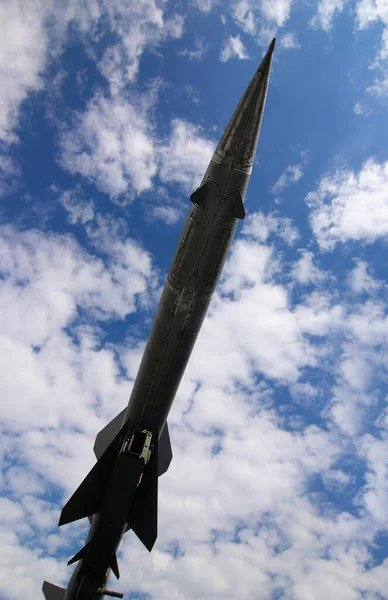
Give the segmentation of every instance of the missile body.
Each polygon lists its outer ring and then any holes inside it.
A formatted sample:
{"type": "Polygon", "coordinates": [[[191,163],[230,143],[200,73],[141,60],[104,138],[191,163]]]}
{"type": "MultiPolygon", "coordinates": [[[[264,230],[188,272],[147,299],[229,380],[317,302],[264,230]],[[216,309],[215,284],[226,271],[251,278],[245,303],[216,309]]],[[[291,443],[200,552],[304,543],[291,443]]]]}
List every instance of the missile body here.
{"type": "Polygon", "coordinates": [[[116,551],[125,532],[131,528],[150,551],[157,537],[157,478],[166,471],[172,458],[171,448],[166,420],[205,316],[223,266],[239,220],[245,217],[244,201],[254,160],[267,92],[272,54],[275,43],[274,39],[238,105],[214,153],[200,186],[190,197],[192,204],[177,247],[127,407],[97,435],[94,450],[98,461],[62,510],[59,525],[65,524],[88,516],[91,524],[85,547],[69,561],[78,563],[66,590],[44,581],[43,590],[46,600],[96,600],[105,596],[122,597],[117,593],[107,591],[106,584],[111,570],[119,577],[116,551]]]}

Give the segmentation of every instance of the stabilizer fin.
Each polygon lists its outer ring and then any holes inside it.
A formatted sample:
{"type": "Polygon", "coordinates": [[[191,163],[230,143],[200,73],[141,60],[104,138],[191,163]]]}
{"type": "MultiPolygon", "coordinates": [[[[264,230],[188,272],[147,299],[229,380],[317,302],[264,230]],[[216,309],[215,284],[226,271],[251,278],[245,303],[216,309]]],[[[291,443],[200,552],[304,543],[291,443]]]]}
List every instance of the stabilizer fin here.
{"type": "Polygon", "coordinates": [[[172,459],[173,455],[171,445],[167,421],[163,429],[158,445],[158,477],[165,473],[168,469],[172,459]]]}
{"type": "Polygon", "coordinates": [[[119,432],[78,488],[63,508],[60,517],[59,526],[81,519],[100,512],[101,505],[107,488],[118,453],[118,448],[121,438],[121,432],[119,432]]]}
{"type": "Polygon", "coordinates": [[[132,528],[140,540],[150,552],[157,538],[157,511],[158,489],[158,448],[156,442],[149,461],[144,470],[142,480],[137,490],[127,517],[128,529],[132,528]]]}
{"type": "Polygon", "coordinates": [[[124,409],[97,434],[94,446],[94,452],[98,461],[120,430],[122,426],[122,423],[126,409],[124,409]]]}
{"type": "Polygon", "coordinates": [[[114,554],[111,561],[110,567],[117,579],[121,578],[120,577],[120,575],[118,563],[116,553],[114,553],[114,554]]]}
{"type": "Polygon", "coordinates": [[[195,204],[199,207],[203,209],[206,207],[206,202],[207,196],[209,189],[209,182],[207,181],[193,192],[190,197],[190,201],[195,204]]]}
{"type": "Polygon", "coordinates": [[[233,218],[242,219],[244,219],[246,215],[245,207],[242,198],[241,194],[238,192],[235,196],[235,201],[233,210],[232,215],[233,218]]]}
{"type": "Polygon", "coordinates": [[[46,600],[65,600],[66,589],[55,585],[49,582],[44,581],[42,588],[43,593],[46,600]]]}
{"type": "Polygon", "coordinates": [[[87,553],[90,542],[88,542],[84,547],[69,560],[67,564],[68,566],[82,559],[84,559],[87,553]]]}

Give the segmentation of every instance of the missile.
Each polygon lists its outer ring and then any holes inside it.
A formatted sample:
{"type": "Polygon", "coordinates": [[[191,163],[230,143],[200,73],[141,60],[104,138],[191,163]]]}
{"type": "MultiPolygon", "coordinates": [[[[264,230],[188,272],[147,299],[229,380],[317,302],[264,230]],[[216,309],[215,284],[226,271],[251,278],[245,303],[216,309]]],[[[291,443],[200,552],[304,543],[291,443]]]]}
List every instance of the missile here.
{"type": "Polygon", "coordinates": [[[121,593],[108,590],[106,586],[111,571],[119,578],[116,553],[125,532],[132,529],[150,552],[157,538],[157,505],[158,477],[167,471],[172,458],[167,418],[219,278],[239,220],[245,217],[244,201],[253,165],[266,100],[272,56],[275,44],[274,39],[239,103],[213,155],[200,185],[190,198],[192,204],[176,249],[127,407],[97,435],[94,447],[97,462],[62,510],[59,526],[87,517],[91,524],[85,545],[67,564],[77,563],[66,589],[45,581],[42,588],[46,600],[95,600],[105,597],[124,597],[121,593]]]}

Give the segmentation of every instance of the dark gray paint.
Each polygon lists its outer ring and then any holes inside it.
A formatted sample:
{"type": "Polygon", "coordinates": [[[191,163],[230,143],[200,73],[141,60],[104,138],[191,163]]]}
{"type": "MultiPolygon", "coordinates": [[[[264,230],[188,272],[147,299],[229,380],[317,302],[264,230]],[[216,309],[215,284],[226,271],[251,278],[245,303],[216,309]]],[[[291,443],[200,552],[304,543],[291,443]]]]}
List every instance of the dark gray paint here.
{"type": "Polygon", "coordinates": [[[161,433],[205,316],[223,266],[239,220],[245,216],[244,201],[254,160],[267,92],[271,60],[275,40],[273,40],[266,55],[239,103],[213,156],[199,188],[191,197],[193,204],[184,226],[159,304],[124,418],[123,424],[129,419],[140,427],[161,433]]]}
{"type": "Polygon", "coordinates": [[[171,459],[171,453],[166,420],[223,267],[239,219],[245,216],[244,201],[254,160],[267,92],[272,53],[275,43],[274,39],[266,55],[239,103],[213,156],[200,186],[191,196],[192,205],[177,247],[127,408],[102,430],[96,439],[95,450],[98,460],[95,466],[63,508],[60,524],[94,514],[84,549],[74,557],[78,563],[66,590],[45,582],[42,586],[46,600],[96,600],[105,594],[98,593],[99,588],[104,591],[111,568],[118,573],[115,553],[128,526],[132,528],[150,550],[157,536],[157,475],[166,470],[171,459]],[[133,431],[133,427],[150,431],[158,436],[150,460],[144,467],[139,460],[125,453],[123,443],[133,431]],[[158,437],[162,453],[158,455],[158,437]],[[140,473],[144,477],[139,484],[140,473]]]}

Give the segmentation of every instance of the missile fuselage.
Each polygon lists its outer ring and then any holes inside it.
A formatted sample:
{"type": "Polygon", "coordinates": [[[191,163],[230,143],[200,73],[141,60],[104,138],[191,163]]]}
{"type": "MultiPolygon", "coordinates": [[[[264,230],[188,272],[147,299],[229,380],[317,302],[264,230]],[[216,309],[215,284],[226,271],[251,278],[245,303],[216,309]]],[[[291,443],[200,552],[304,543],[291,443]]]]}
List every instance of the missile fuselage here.
{"type": "Polygon", "coordinates": [[[270,60],[273,46],[268,52],[240,102],[211,160],[200,186],[190,199],[193,203],[183,228],[149,336],[123,421],[131,420],[139,426],[161,433],[177,391],[225,262],[239,220],[245,217],[244,201],[252,169],[267,90],[270,60]]]}
{"type": "Polygon", "coordinates": [[[254,160],[267,92],[271,60],[275,39],[240,101],[214,153],[200,185],[190,198],[192,205],[182,231],[172,262],[127,407],[97,435],[94,449],[97,459],[96,464],[64,507],[58,524],[62,525],[88,516],[91,524],[85,546],[68,563],[78,563],[66,589],[44,582],[43,590],[46,600],[96,600],[105,596],[121,597],[116,593],[105,590],[111,568],[119,576],[116,555],[116,551],[125,532],[131,528],[150,551],[157,537],[157,479],[168,469],[172,456],[166,420],[198,335],[220,275],[239,220],[245,217],[244,201],[254,160]]]}

